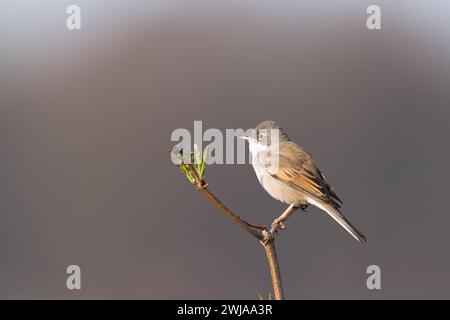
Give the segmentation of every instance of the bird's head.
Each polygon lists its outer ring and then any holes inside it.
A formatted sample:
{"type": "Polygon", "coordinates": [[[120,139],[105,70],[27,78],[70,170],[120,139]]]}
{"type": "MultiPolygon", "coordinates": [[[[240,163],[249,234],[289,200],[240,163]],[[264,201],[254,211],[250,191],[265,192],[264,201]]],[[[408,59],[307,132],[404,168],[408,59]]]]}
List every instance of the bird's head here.
{"type": "Polygon", "coordinates": [[[250,148],[254,145],[258,145],[262,147],[266,147],[271,146],[272,142],[277,139],[278,143],[285,141],[289,141],[289,138],[282,128],[274,121],[262,121],[256,128],[252,130],[250,134],[239,137],[246,140],[249,142],[250,148]]]}

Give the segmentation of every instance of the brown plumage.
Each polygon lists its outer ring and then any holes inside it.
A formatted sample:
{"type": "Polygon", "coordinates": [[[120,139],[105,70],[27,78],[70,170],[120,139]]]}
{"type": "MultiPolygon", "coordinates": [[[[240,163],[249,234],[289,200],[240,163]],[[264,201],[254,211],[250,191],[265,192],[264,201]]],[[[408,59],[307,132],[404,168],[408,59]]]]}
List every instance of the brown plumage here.
{"type": "Polygon", "coordinates": [[[326,212],[355,238],[359,241],[363,243],[367,242],[365,236],[350,223],[343,215],[340,210],[342,202],[335,192],[323,173],[317,167],[312,157],[296,143],[290,140],[286,133],[273,121],[265,121],[256,127],[256,138],[248,138],[252,155],[252,163],[258,178],[261,184],[270,195],[276,199],[291,205],[302,206],[311,204],[320,208],[326,212]],[[271,138],[268,132],[264,131],[276,129],[278,133],[278,157],[272,157],[271,138]],[[277,163],[271,163],[275,159],[277,163]]]}
{"type": "MultiPolygon", "coordinates": [[[[316,166],[312,157],[304,150],[292,141],[287,141],[279,145],[279,160],[278,170],[275,172],[271,172],[272,176],[277,179],[280,180],[294,188],[298,188],[321,201],[328,202],[338,209],[343,202],[337,195],[321,171],[316,166]]],[[[271,166],[269,166],[269,173],[271,166]]]]}

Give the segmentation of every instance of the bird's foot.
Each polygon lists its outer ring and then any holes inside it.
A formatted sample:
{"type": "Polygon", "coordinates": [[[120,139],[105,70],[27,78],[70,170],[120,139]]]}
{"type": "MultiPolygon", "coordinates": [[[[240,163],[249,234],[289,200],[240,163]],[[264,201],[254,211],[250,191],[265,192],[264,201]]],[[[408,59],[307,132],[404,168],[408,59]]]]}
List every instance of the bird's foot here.
{"type": "Polygon", "coordinates": [[[273,230],[275,226],[276,227],[275,230],[280,229],[280,230],[284,230],[285,229],[285,225],[283,221],[279,221],[277,218],[272,224],[272,228],[273,230]]]}
{"type": "Polygon", "coordinates": [[[303,204],[299,205],[299,207],[302,211],[307,212],[307,210],[309,206],[309,204],[303,204]]]}
{"type": "Polygon", "coordinates": [[[279,219],[275,219],[272,224],[271,227],[270,233],[273,235],[278,234],[279,230],[283,230],[285,229],[285,225],[283,221],[279,219]]]}

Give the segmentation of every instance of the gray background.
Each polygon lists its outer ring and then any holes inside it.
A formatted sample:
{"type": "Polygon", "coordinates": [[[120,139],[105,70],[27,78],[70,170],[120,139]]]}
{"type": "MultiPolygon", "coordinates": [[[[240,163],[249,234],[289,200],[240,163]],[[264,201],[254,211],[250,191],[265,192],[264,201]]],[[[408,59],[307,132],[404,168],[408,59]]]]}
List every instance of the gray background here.
{"type": "MultiPolygon", "coordinates": [[[[169,160],[170,133],[177,127],[192,130],[193,120],[203,120],[204,128],[249,128],[266,119],[277,120],[292,138],[311,152],[345,203],[344,213],[369,237],[369,245],[361,246],[319,209],[292,217],[277,243],[287,297],[293,299],[450,298],[449,216],[448,206],[450,98],[450,4],[446,1],[213,1],[13,1],[0,4],[0,298],[129,298],[252,299],[272,291],[264,254],[258,243],[228,221],[192,188],[169,160]],[[82,30],[74,33],[65,29],[66,5],[74,3],[82,7],[82,30]],[[366,7],[374,2],[382,8],[382,31],[370,31],[365,28],[366,7]],[[65,287],[67,265],[76,264],[82,268],[82,291],[70,292],[65,287]],[[366,287],[366,267],[372,263],[382,267],[382,291],[369,291],[366,287]]],[[[269,223],[285,207],[265,194],[249,165],[217,165],[206,168],[211,190],[240,215],[256,223],[269,223]]]]}

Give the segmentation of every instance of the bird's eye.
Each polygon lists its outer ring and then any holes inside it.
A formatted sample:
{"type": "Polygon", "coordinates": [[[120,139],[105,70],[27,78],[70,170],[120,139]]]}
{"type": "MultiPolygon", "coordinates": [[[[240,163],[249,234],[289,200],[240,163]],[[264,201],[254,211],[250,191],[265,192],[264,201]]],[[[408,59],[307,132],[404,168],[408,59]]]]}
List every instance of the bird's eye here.
{"type": "Polygon", "coordinates": [[[258,141],[262,142],[266,141],[267,137],[267,130],[263,129],[264,130],[258,130],[257,135],[257,137],[258,141]]]}

